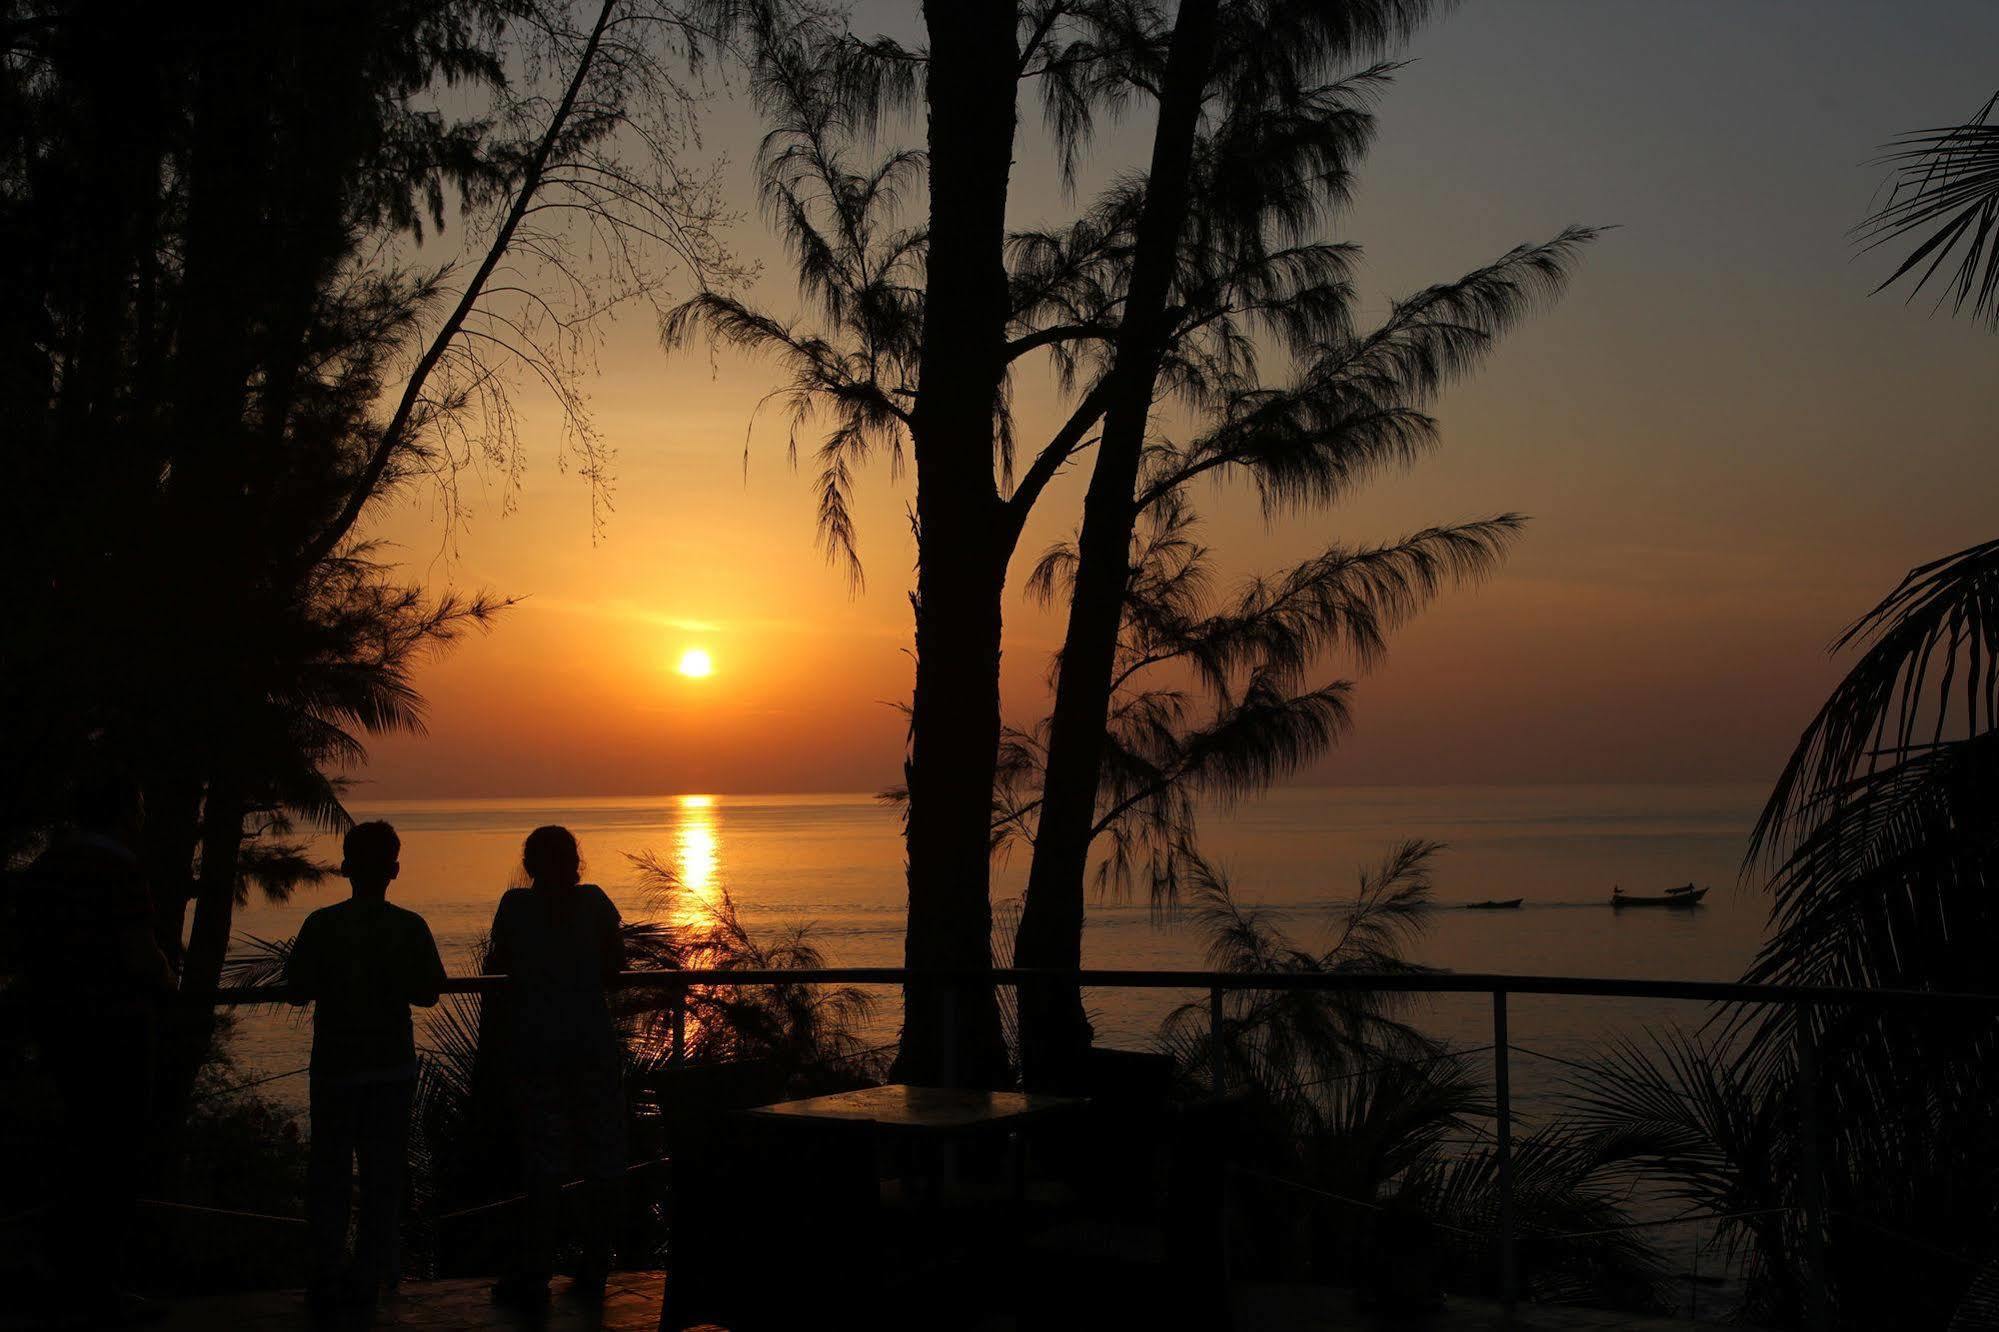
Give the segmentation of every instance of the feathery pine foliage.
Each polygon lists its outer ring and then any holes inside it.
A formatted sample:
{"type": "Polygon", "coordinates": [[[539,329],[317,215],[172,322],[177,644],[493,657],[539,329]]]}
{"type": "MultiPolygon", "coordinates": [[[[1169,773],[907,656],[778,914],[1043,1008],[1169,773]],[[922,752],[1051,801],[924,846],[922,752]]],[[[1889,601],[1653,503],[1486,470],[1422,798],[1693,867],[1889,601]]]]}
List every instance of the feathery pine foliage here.
{"type": "MultiPolygon", "coordinates": [[[[827,555],[861,577],[850,496],[869,460],[916,461],[919,557],[918,668],[909,786],[913,904],[934,876],[962,879],[971,859],[932,862],[932,842],[917,829],[934,801],[960,813],[960,772],[974,765],[1006,788],[1037,743],[993,729],[952,748],[948,780],[922,762],[926,735],[947,730],[932,710],[996,716],[1000,596],[1023,522],[1051,480],[1094,445],[1102,469],[1115,434],[1131,462],[1110,576],[1122,583],[1130,529],[1151,509],[1186,505],[1185,485],[1202,476],[1252,475],[1271,514],[1332,502],[1377,467],[1410,460],[1435,434],[1423,404],[1558,283],[1590,232],[1576,228],[1397,305],[1381,328],[1361,332],[1354,312],[1353,247],[1325,234],[1352,187],[1353,167],[1372,132],[1371,105],[1392,69],[1375,61],[1406,38],[1433,7],[1417,1],[1329,5],[1263,0],[1164,7],[1041,1],[1015,6],[1006,78],[1037,93],[1064,178],[1072,184],[1098,119],[1150,102],[1159,119],[1151,171],[1121,170],[1069,221],[1007,230],[999,254],[934,230],[940,215],[965,223],[955,199],[939,200],[935,133],[928,154],[882,134],[887,115],[928,98],[933,132],[945,112],[933,79],[952,27],[931,14],[931,49],[857,39],[824,14],[759,29],[757,91],[769,128],[760,157],[764,209],[794,258],[801,306],[796,319],[706,292],[673,311],[661,328],[670,348],[697,338],[771,355],[781,367],[793,458],[810,439],[827,555]],[[970,382],[929,362],[940,343],[931,320],[950,319],[950,341],[983,356],[985,433],[973,441],[961,410],[956,434],[926,446],[924,412],[970,382]],[[1045,439],[1021,441],[1010,402],[1017,376],[1036,363],[1053,373],[1066,413],[1045,439]],[[990,308],[926,308],[941,280],[961,298],[1001,271],[1006,299],[990,308]],[[1151,444],[1154,401],[1175,403],[1191,421],[1185,439],[1151,444]],[[930,186],[931,227],[918,224],[909,198],[930,186]],[[950,583],[952,634],[931,633],[950,583]],[[960,678],[934,660],[940,651],[964,658],[960,678]],[[934,260],[946,241],[953,257],[946,272],[934,260]]],[[[1222,749],[1245,754],[1250,731],[1321,750],[1342,719],[1336,686],[1285,695],[1271,676],[1233,684],[1223,708],[1240,724],[1222,749]]],[[[1123,622],[1115,594],[1090,628],[1108,657],[1123,622]]],[[[1111,704],[1106,680],[1089,729],[1092,752],[1111,704]]],[[[1066,771],[1062,709],[1058,706],[1051,771],[1066,771]]],[[[1024,963],[1061,966],[1063,960],[1022,942],[1024,963]]],[[[1280,772],[1300,761],[1294,752],[1261,765],[1280,772]]],[[[1098,820],[1086,807],[1067,816],[1094,831],[1098,820]]],[[[1094,760],[1079,804],[1098,795],[1094,760]]],[[[1042,894],[1029,890],[1022,940],[1042,894]]],[[[975,59],[949,77],[992,73],[975,59]]],[[[1086,836],[1073,873],[1080,895],[1086,836]]]]}
{"type": "MultiPolygon", "coordinates": [[[[1332,504],[1379,467],[1409,462],[1437,433],[1423,407],[1443,383],[1468,368],[1515,319],[1559,285],[1587,231],[1575,229],[1396,306],[1380,329],[1361,332],[1351,278],[1358,249],[1331,239],[1373,130],[1372,104],[1393,71],[1381,64],[1351,70],[1407,36],[1427,7],[1190,1],[1176,10],[1154,93],[1161,111],[1147,175],[1115,185],[1107,214],[1131,219],[1109,283],[1092,275],[1085,292],[1115,291],[1115,312],[1072,308],[1075,317],[1116,328],[1112,337],[1077,347],[1107,403],[1069,580],[1068,621],[1048,727],[1034,851],[1016,953],[1030,966],[1064,969],[1079,962],[1085,883],[1093,842],[1106,831],[1100,808],[1128,809],[1116,736],[1125,713],[1118,645],[1144,575],[1142,524],[1158,506],[1186,507],[1194,479],[1252,478],[1269,519],[1332,504]],[[1161,402],[1172,402],[1182,422],[1162,421],[1161,402]]],[[[1338,730],[1340,686],[1284,687],[1282,664],[1248,675],[1229,751],[1267,744],[1269,757],[1224,779],[1257,787],[1327,750],[1338,730]]],[[[1039,992],[1025,1008],[1029,1078],[1060,1082],[1090,1037],[1077,993],[1039,992]]],[[[1267,616],[1312,656],[1335,640],[1336,614],[1301,635],[1294,621],[1325,609],[1301,600],[1295,616],[1267,616]]],[[[1124,877],[1129,840],[1115,836],[1107,863],[1124,877]]],[[[1063,378],[1074,378],[1074,358],[1058,358],[1063,378]]]]}
{"type": "MultiPolygon", "coordinates": [[[[1330,51],[1343,59],[1406,35],[1429,5],[1388,3],[1336,6],[1255,3],[1230,7],[1225,23],[1234,44],[1217,57],[1211,93],[1220,121],[1199,143],[1199,186],[1175,260],[1172,319],[1160,392],[1212,415],[1211,428],[1154,458],[1143,499],[1156,502],[1193,477],[1228,467],[1255,472],[1272,509],[1340,498],[1373,467],[1411,459],[1434,438],[1435,422],[1417,410],[1435,391],[1472,367],[1501,332],[1556,290],[1592,230],[1571,227],[1546,245],[1520,247],[1493,264],[1399,302],[1378,329],[1354,328],[1353,245],[1320,237],[1350,191],[1354,161],[1373,131],[1372,102],[1394,69],[1381,64],[1324,84],[1311,83],[1330,51]],[[1269,340],[1298,365],[1295,382],[1264,383],[1258,372],[1269,340]]],[[[759,158],[762,207],[793,255],[802,310],[790,320],[725,294],[703,291],[672,310],[661,324],[664,343],[676,349],[699,337],[775,358],[788,377],[773,394],[790,415],[789,450],[813,437],[823,541],[859,577],[850,508],[859,468],[877,455],[904,466],[924,327],[925,229],[905,219],[926,182],[920,149],[875,141],[882,118],[913,103],[926,59],[885,39],[862,43],[822,14],[761,34],[755,89],[769,126],[759,158]]],[[[1008,366],[1043,351],[1074,408],[1015,481],[1018,448],[1008,389],[999,396],[994,481],[1019,521],[1052,476],[1086,448],[1106,405],[1104,390],[1144,197],[1143,175],[1120,174],[1070,223],[1017,229],[1007,235],[1008,366]]],[[[1026,5],[1021,78],[1039,87],[1053,138],[1072,166],[1101,114],[1151,95],[1169,30],[1161,13],[1121,5],[1026,5]]]]}
{"type": "MultiPolygon", "coordinates": [[[[1141,531],[1117,646],[1098,805],[1090,836],[1103,847],[1094,875],[1100,893],[1123,895],[1142,883],[1156,907],[1171,907],[1191,866],[1198,871],[1198,812],[1203,801],[1227,804],[1263,790],[1330,751],[1350,725],[1351,680],[1312,683],[1309,673],[1327,654],[1340,650],[1364,666],[1384,651],[1387,633],[1448,586],[1480,579],[1494,567],[1523,524],[1515,515],[1421,531],[1389,543],[1359,547],[1334,546],[1276,575],[1247,579],[1226,594],[1215,593],[1212,552],[1196,541],[1193,512],[1177,503],[1156,506],[1141,531]]],[[[1048,721],[1033,730],[1011,732],[996,794],[995,835],[999,845],[1033,837],[1042,796],[1048,721]]],[[[1075,566],[1074,546],[1064,544],[1045,553],[1029,581],[1030,592],[1048,601],[1062,600],[1075,566]]]]}

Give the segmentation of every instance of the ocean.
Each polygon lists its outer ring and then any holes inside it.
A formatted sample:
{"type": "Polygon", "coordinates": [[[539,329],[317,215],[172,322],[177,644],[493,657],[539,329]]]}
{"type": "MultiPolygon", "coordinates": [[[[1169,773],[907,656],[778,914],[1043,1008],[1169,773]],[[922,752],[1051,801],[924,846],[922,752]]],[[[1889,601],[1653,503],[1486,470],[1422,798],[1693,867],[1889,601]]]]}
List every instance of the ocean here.
{"type": "MultiPolygon", "coordinates": [[[[1532,787],[1295,787],[1203,816],[1203,850],[1227,874],[1237,902],[1256,908],[1301,947],[1325,947],[1362,870],[1406,837],[1444,843],[1432,866],[1437,907],[1409,960],[1449,970],[1730,981],[1740,975],[1761,941],[1767,902],[1738,877],[1747,834],[1766,791],[1742,785],[1536,786],[1532,787]],[[1714,889],[1696,911],[1613,911],[1611,887],[1653,893],[1690,880],[1714,889]],[[1465,902],[1524,897],[1520,911],[1465,911],[1465,902]]],[[[501,891],[517,881],[520,840],[537,824],[566,824],[581,841],[587,872],[635,919],[648,909],[629,856],[651,853],[666,862],[697,895],[726,890],[753,931],[804,922],[829,965],[899,964],[905,891],[898,813],[866,795],[683,795],[629,798],[352,802],[356,817],[391,820],[402,834],[402,870],[391,899],[426,915],[452,972],[475,971],[474,952],[501,891]]],[[[1570,1062],[1673,1023],[1699,1025],[1708,1010],[1685,1002],[1527,997],[1512,999],[1513,1086],[1525,1122],[1558,1112],[1570,1062]]],[[[1203,966],[1206,941],[1196,922],[1142,900],[1092,902],[1083,947],[1086,966],[1173,968],[1203,966]]],[[[244,1078],[284,1073],[304,1065],[310,1033],[289,1009],[245,1013],[235,1047],[244,1078]]],[[[1088,995],[1101,1043],[1144,1049],[1167,1011],[1194,994],[1101,990],[1088,995]]],[[[1409,1015],[1423,1029],[1469,1048],[1491,1042],[1490,1000],[1471,994],[1420,1000],[1409,1015]]],[[[238,912],[238,936],[289,938],[307,912],[345,894],[336,879],[281,906],[257,902],[238,912]]],[[[1020,893],[1027,859],[1018,854],[996,872],[995,900],[1020,893]]],[[[265,1088],[279,1100],[302,1105],[303,1078],[278,1078],[265,1088]]],[[[876,1034],[893,1037],[896,993],[883,990],[876,1034]]],[[[337,846],[329,839],[315,849],[337,862],[337,846]]]]}

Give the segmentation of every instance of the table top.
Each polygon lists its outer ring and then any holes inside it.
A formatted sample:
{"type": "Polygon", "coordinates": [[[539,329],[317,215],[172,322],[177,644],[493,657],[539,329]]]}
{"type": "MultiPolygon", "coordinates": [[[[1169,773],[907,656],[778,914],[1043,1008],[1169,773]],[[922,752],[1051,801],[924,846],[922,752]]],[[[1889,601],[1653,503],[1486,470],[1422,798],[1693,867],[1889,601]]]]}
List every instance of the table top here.
{"type": "Polygon", "coordinates": [[[785,1121],[831,1121],[872,1124],[882,1129],[919,1132],[949,1132],[998,1126],[1086,1106],[1085,1098],[1014,1092],[891,1084],[806,1099],[775,1103],[751,1109],[750,1115],[785,1121]]]}

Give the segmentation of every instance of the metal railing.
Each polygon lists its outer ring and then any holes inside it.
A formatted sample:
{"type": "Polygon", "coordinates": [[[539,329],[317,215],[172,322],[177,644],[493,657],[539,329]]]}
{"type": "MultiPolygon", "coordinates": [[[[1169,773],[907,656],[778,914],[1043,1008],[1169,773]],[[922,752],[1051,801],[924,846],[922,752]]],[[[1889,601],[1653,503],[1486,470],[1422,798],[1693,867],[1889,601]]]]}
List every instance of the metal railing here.
{"type": "MultiPolygon", "coordinates": [[[[1513,1170],[1509,997],[1516,995],[1638,999],[1819,1008],[1916,1008],[1976,1012],[1999,1018],[1999,994],[1491,973],[1244,973],[1194,970],[1088,969],[1071,972],[1013,968],[960,972],[920,971],[897,967],[823,967],[807,969],[630,971],[619,974],[617,988],[662,990],[672,1015],[670,1061],[684,1063],[687,994],[696,988],[820,984],[942,987],[947,997],[961,989],[1050,984],[1113,989],[1208,991],[1211,1080],[1217,1095],[1226,1092],[1225,996],[1231,991],[1389,992],[1419,994],[1485,994],[1491,1001],[1496,1114],[1494,1146],[1499,1197],[1498,1260],[1503,1302],[1510,1307],[1518,1300],[1513,1170]]],[[[1826,1300],[1825,1207],[1819,1157],[1816,1052],[1808,1024],[1800,1024],[1797,1057],[1807,1275],[1806,1324],[1815,1330],[1831,1326],[1826,1300]]],[[[229,1006],[288,1001],[290,994],[283,986],[240,987],[187,998],[229,1006]]],[[[447,979],[443,993],[484,994],[507,986],[508,977],[480,975],[447,979]]]]}

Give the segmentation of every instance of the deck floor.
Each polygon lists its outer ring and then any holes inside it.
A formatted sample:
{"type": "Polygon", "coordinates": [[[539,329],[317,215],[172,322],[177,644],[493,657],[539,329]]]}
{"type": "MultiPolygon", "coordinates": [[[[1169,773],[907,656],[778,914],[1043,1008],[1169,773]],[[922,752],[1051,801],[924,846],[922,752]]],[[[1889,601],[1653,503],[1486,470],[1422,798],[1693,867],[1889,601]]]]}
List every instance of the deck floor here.
{"type": "MultiPolygon", "coordinates": [[[[256,1332],[302,1329],[414,1328],[427,1330],[536,1328],[556,1332],[589,1329],[605,1332],[651,1332],[657,1328],[663,1279],[661,1273],[629,1272],[615,1275],[603,1308],[594,1310],[562,1296],[560,1281],[546,1316],[515,1314],[491,1305],[486,1280],[470,1279],[407,1284],[396,1296],[384,1300],[372,1319],[313,1317],[297,1291],[257,1293],[177,1301],[166,1321],[153,1325],[171,1332],[203,1332],[224,1327],[256,1332]]],[[[1431,1319],[1386,1323],[1358,1310],[1347,1293],[1305,1286],[1245,1286],[1237,1292],[1235,1332],[1360,1332],[1377,1327],[1420,1328],[1436,1332],[1688,1332],[1722,1325],[1555,1306],[1524,1306],[1509,1317],[1495,1305],[1457,1298],[1431,1319]]],[[[1017,1332],[1010,1320],[988,1318],[966,1332],[1017,1332]]]]}

